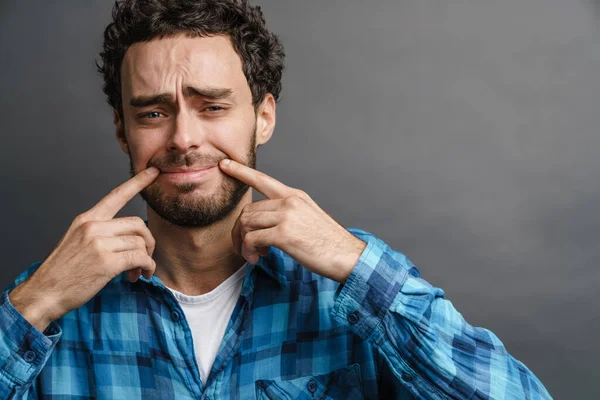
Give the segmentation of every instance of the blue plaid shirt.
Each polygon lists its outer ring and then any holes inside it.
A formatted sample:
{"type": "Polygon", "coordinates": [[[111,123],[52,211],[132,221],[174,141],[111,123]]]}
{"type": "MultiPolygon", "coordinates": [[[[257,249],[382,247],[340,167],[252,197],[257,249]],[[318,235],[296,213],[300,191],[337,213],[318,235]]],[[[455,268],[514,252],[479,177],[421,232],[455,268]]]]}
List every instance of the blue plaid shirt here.
{"type": "Polygon", "coordinates": [[[8,300],[9,291],[33,273],[41,262],[32,265],[7,287],[0,298],[0,399],[19,399],[244,399],[545,399],[551,398],[542,384],[525,365],[511,356],[498,338],[488,330],[469,325],[444,296],[444,292],[422,279],[416,267],[404,256],[370,233],[352,228],[350,232],[368,244],[344,286],[308,271],[288,255],[275,247],[255,265],[248,264],[240,297],[235,307],[207,381],[201,381],[189,327],[181,308],[172,294],[156,276],[130,283],[125,272],[114,279],[86,304],[55,321],[42,333],[21,316],[8,300]]]}

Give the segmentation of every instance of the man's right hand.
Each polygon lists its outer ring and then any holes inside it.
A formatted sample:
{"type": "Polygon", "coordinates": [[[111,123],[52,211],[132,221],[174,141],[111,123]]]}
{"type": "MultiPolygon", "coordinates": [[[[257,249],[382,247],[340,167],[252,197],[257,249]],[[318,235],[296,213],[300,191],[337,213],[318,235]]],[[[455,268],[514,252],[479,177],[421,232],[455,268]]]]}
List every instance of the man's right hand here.
{"type": "Polygon", "coordinates": [[[134,283],[142,273],[149,280],[154,273],[156,265],[152,257],[155,246],[155,241],[143,220],[138,217],[114,218],[117,213],[137,194],[155,180],[159,171],[153,167],[139,173],[113,190],[92,208],[76,217],[55,248],[33,274],[9,293],[9,300],[18,311],[42,333],[50,323],[84,304],[99,292],[105,285],[122,272],[128,271],[128,279],[134,283]]]}

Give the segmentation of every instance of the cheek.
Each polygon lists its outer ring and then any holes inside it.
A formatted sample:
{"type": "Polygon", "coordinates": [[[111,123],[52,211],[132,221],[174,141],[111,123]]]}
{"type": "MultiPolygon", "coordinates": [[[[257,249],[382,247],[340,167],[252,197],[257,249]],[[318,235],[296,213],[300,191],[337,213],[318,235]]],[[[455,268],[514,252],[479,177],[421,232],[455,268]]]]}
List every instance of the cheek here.
{"type": "Polygon", "coordinates": [[[129,148],[130,152],[130,156],[134,164],[144,168],[148,166],[151,160],[159,154],[161,154],[160,151],[163,147],[160,140],[147,137],[145,137],[143,141],[138,139],[135,141],[130,140],[130,144],[129,148]]]}
{"type": "Polygon", "coordinates": [[[228,123],[218,129],[215,133],[213,142],[216,147],[223,152],[225,156],[239,162],[247,161],[248,153],[254,133],[254,119],[249,123],[228,123]]]}
{"type": "Polygon", "coordinates": [[[163,145],[164,135],[160,129],[142,129],[135,127],[135,125],[132,121],[128,120],[126,132],[127,142],[131,159],[132,157],[134,163],[144,163],[145,166],[149,160],[163,145]]]}

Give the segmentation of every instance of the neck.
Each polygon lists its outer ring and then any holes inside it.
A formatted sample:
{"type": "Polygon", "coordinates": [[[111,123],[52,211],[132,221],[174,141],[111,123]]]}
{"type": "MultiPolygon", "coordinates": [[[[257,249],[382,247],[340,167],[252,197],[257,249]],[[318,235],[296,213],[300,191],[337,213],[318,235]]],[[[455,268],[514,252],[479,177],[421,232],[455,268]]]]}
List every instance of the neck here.
{"type": "Polygon", "coordinates": [[[235,222],[246,204],[252,202],[252,191],[251,187],[228,217],[216,223],[206,227],[183,227],[174,225],[162,218],[147,206],[148,222],[148,227],[156,241],[153,257],[157,265],[155,274],[168,287],[190,296],[203,294],[211,291],[245,264],[246,260],[234,252],[231,234],[235,222]]]}

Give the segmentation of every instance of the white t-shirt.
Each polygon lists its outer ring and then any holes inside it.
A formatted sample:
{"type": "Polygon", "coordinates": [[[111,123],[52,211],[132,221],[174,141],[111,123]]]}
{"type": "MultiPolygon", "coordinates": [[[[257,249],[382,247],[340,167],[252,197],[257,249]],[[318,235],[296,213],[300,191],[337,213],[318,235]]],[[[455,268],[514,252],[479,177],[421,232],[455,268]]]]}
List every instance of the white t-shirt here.
{"type": "Polygon", "coordinates": [[[189,296],[173,289],[167,288],[172,292],[184,311],[185,316],[192,332],[194,349],[201,376],[202,382],[205,383],[223,338],[224,333],[234,308],[240,295],[247,264],[246,262],[241,268],[210,292],[195,296],[189,296]]]}

